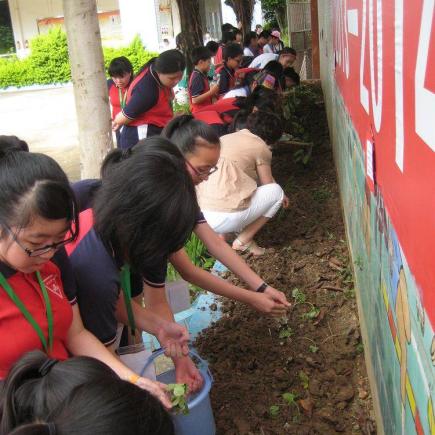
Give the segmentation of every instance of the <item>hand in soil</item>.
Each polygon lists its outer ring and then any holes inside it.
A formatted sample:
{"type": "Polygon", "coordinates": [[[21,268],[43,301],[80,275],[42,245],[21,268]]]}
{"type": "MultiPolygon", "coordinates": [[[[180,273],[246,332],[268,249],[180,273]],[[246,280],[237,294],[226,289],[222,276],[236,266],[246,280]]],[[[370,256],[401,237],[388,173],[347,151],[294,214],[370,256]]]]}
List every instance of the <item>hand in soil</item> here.
{"type": "Polygon", "coordinates": [[[176,383],[187,384],[188,389],[189,393],[193,393],[197,391],[202,387],[203,383],[203,379],[198,369],[193,362],[189,357],[181,357],[174,360],[176,375],[176,383]]]}
{"type": "Polygon", "coordinates": [[[290,305],[286,300],[285,295],[275,289],[271,289],[271,292],[268,292],[269,287],[264,293],[259,293],[251,292],[248,303],[255,309],[260,312],[267,314],[273,317],[280,317],[284,316],[286,312],[290,305]]]}

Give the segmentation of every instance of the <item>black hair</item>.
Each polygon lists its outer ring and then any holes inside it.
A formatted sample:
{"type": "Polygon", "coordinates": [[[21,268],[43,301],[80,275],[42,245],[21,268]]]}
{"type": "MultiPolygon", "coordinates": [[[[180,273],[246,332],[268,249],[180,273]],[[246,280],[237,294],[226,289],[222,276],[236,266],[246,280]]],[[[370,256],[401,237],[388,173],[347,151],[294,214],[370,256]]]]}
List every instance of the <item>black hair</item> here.
{"type": "Polygon", "coordinates": [[[0,403],[0,411],[1,417],[0,431],[1,435],[9,433],[16,425],[30,422],[34,419],[44,419],[69,395],[74,388],[81,384],[96,380],[107,383],[119,378],[109,367],[97,360],[87,357],[76,357],[60,362],[49,359],[46,354],[38,350],[25,354],[11,369],[4,382],[0,403]]]}
{"type": "Polygon", "coordinates": [[[250,31],[246,33],[244,37],[244,45],[245,47],[249,47],[253,39],[257,40],[258,38],[258,37],[257,33],[253,31],[250,31]]]}
{"type": "Polygon", "coordinates": [[[291,47],[285,47],[279,52],[279,56],[283,55],[287,55],[291,54],[295,56],[297,55],[297,53],[295,49],[291,47]]]}
{"type": "Polygon", "coordinates": [[[240,63],[240,68],[248,68],[249,66],[252,62],[254,58],[254,56],[242,56],[242,59],[240,63]]]}
{"type": "Polygon", "coordinates": [[[222,23],[221,29],[222,35],[225,32],[231,31],[231,32],[235,30],[236,29],[232,24],[228,23],[224,23],[223,25],[222,23]]]}
{"type": "Polygon", "coordinates": [[[278,96],[277,92],[271,89],[261,86],[257,86],[252,92],[245,100],[243,104],[243,109],[247,110],[250,114],[255,106],[257,109],[261,106],[270,108],[267,110],[273,111],[277,103],[275,102],[278,100],[278,96]]]}
{"type": "Polygon", "coordinates": [[[275,60],[270,60],[265,66],[263,70],[272,75],[278,81],[281,77],[283,73],[283,67],[280,62],[279,62],[275,60]]]}
{"type": "Polygon", "coordinates": [[[263,30],[258,36],[258,38],[260,38],[265,37],[263,38],[267,39],[271,36],[271,32],[267,30],[263,30]]]}
{"type": "Polygon", "coordinates": [[[229,43],[224,47],[223,52],[223,57],[226,62],[229,58],[235,58],[239,56],[239,55],[243,55],[243,50],[240,44],[236,43],[229,43]]]}
{"type": "Polygon", "coordinates": [[[175,38],[176,47],[179,51],[184,52],[186,48],[187,45],[185,36],[183,32],[178,33],[175,38]]]}
{"type": "Polygon", "coordinates": [[[159,55],[155,61],[155,68],[156,72],[163,74],[170,74],[179,72],[184,71],[186,64],[184,56],[179,50],[175,49],[171,49],[163,52],[159,55]]]}
{"type": "Polygon", "coordinates": [[[283,70],[283,74],[284,78],[287,77],[291,79],[295,82],[296,86],[300,84],[300,75],[295,71],[293,67],[288,67],[283,70]]]}
{"type": "Polygon", "coordinates": [[[174,143],[179,148],[183,155],[190,153],[194,154],[197,146],[208,146],[205,142],[212,144],[214,147],[220,145],[219,137],[213,128],[213,127],[199,120],[197,120],[191,115],[182,115],[176,117],[170,121],[162,131],[161,135],[174,143]]]}
{"type": "Polygon", "coordinates": [[[236,40],[235,33],[232,29],[231,31],[227,31],[223,32],[221,42],[225,45],[235,41],[236,40]]]}
{"type": "Polygon", "coordinates": [[[110,77],[122,77],[127,74],[130,73],[132,77],[133,75],[133,68],[131,63],[128,58],[124,56],[123,56],[112,59],[109,65],[108,69],[108,73],[110,77]]]}
{"type": "Polygon", "coordinates": [[[192,56],[191,54],[193,64],[196,65],[202,60],[202,61],[206,61],[211,58],[211,54],[208,48],[203,46],[198,46],[200,47],[195,47],[192,51],[192,56]]]}
{"type": "Polygon", "coordinates": [[[250,71],[244,74],[244,76],[240,81],[236,88],[240,88],[242,87],[249,86],[249,87],[256,81],[256,77],[258,73],[258,71],[254,70],[255,71],[250,71]]]}
{"type": "Polygon", "coordinates": [[[10,149],[0,149],[0,223],[1,237],[12,227],[25,228],[34,216],[38,216],[51,220],[65,219],[76,224],[72,238],[76,237],[78,233],[78,212],[76,200],[66,175],[56,161],[47,155],[16,150],[12,153],[10,149]]]}
{"type": "Polygon", "coordinates": [[[139,273],[146,267],[154,267],[156,260],[161,260],[182,247],[190,235],[193,229],[199,209],[197,203],[194,185],[186,168],[184,157],[174,144],[161,137],[152,137],[140,141],[129,151],[114,150],[105,158],[112,161],[112,166],[104,162],[105,168],[103,182],[94,199],[93,206],[96,230],[106,244],[111,243],[119,260],[129,262],[134,270],[139,273]],[[119,158],[123,153],[125,158],[119,158]]]}
{"type": "Polygon", "coordinates": [[[216,55],[217,52],[219,48],[219,43],[218,43],[215,41],[212,40],[207,42],[206,46],[209,50],[212,56],[216,55]]]}
{"type": "Polygon", "coordinates": [[[20,139],[16,136],[11,135],[11,136],[4,135],[0,135],[0,154],[1,152],[10,151],[29,151],[29,147],[27,143],[23,140],[20,139]]]}
{"type": "Polygon", "coordinates": [[[241,35],[243,38],[243,34],[241,30],[237,28],[234,29],[234,33],[235,37],[237,35],[241,35]]]}
{"type": "Polygon", "coordinates": [[[250,113],[246,110],[239,110],[234,117],[229,127],[228,131],[229,133],[233,133],[243,129],[246,127],[246,122],[248,117],[250,113]]]}
{"type": "Polygon", "coordinates": [[[253,134],[258,136],[270,145],[274,143],[282,136],[283,131],[283,123],[280,117],[274,113],[260,110],[250,114],[246,121],[246,128],[253,134]]]}
{"type": "Polygon", "coordinates": [[[174,427],[170,417],[158,400],[148,392],[128,382],[117,378],[108,383],[100,382],[96,380],[79,385],[54,409],[43,419],[38,419],[35,423],[16,428],[12,434],[19,435],[41,434],[52,435],[133,435],[137,434],[146,435],[174,435],[174,427]]]}

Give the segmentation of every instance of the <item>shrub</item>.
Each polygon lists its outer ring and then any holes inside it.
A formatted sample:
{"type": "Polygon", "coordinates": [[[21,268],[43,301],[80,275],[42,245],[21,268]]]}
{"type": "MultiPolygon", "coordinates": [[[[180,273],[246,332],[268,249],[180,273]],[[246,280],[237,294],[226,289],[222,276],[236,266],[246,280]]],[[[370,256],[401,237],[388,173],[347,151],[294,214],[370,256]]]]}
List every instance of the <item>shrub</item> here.
{"type": "MultiPolygon", "coordinates": [[[[26,58],[21,60],[14,57],[7,59],[0,59],[0,88],[12,86],[18,87],[36,84],[45,84],[64,83],[71,80],[71,74],[69,60],[66,34],[59,28],[55,28],[50,30],[47,34],[40,35],[30,41],[31,54],[26,58]]],[[[135,73],[150,59],[158,54],[145,50],[139,37],[135,37],[129,46],[115,49],[107,47],[103,49],[106,71],[110,62],[114,57],[125,56],[129,58],[132,63],[135,73]]]]}

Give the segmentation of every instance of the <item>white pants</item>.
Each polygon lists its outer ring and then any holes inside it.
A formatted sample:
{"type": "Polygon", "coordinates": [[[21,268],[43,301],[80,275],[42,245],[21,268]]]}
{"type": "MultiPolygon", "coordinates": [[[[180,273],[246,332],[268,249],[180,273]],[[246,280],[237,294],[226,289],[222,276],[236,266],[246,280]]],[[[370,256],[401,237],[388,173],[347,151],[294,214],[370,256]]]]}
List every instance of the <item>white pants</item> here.
{"type": "Polygon", "coordinates": [[[263,185],[258,187],[252,196],[249,207],[245,210],[233,212],[223,212],[202,210],[206,220],[215,232],[222,234],[234,232],[238,233],[242,232],[244,228],[261,217],[272,218],[277,212],[281,206],[284,195],[282,188],[275,183],[263,185]]]}

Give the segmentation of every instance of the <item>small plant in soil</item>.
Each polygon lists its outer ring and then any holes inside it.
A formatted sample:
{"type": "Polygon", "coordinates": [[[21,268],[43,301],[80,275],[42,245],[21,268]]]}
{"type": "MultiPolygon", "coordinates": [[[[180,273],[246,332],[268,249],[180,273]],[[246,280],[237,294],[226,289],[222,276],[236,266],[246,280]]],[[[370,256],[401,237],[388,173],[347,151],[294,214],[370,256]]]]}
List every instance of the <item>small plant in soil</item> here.
{"type": "Polygon", "coordinates": [[[309,347],[309,351],[312,353],[317,353],[319,349],[320,348],[316,345],[310,345],[309,347]]]}
{"type": "Polygon", "coordinates": [[[170,398],[172,406],[172,411],[177,414],[181,413],[185,415],[189,414],[189,411],[187,403],[187,396],[188,388],[187,384],[168,384],[167,386],[170,394],[170,398]]]}
{"type": "MultiPolygon", "coordinates": [[[[302,318],[305,319],[314,319],[318,317],[320,313],[320,309],[312,304],[309,305],[311,305],[311,309],[307,312],[302,315],[302,318]]],[[[309,303],[308,301],[307,303],[309,303]]]]}
{"type": "Polygon", "coordinates": [[[291,337],[294,333],[292,329],[290,328],[283,328],[279,333],[279,338],[282,339],[286,339],[291,337]]]}
{"type": "Polygon", "coordinates": [[[362,342],[361,342],[357,344],[355,348],[358,354],[359,352],[360,354],[364,352],[364,346],[362,342]]]}
{"type": "Polygon", "coordinates": [[[299,371],[299,378],[304,389],[308,389],[309,387],[309,378],[307,374],[303,371],[301,371],[303,370],[299,371]]]}
{"type": "Polygon", "coordinates": [[[280,406],[278,405],[271,405],[269,409],[269,414],[270,414],[272,418],[276,418],[279,415],[280,411],[280,406]]]}
{"type": "Polygon", "coordinates": [[[292,291],[292,296],[295,300],[296,304],[302,304],[306,302],[306,297],[305,293],[298,289],[299,288],[294,288],[292,291]]]}

